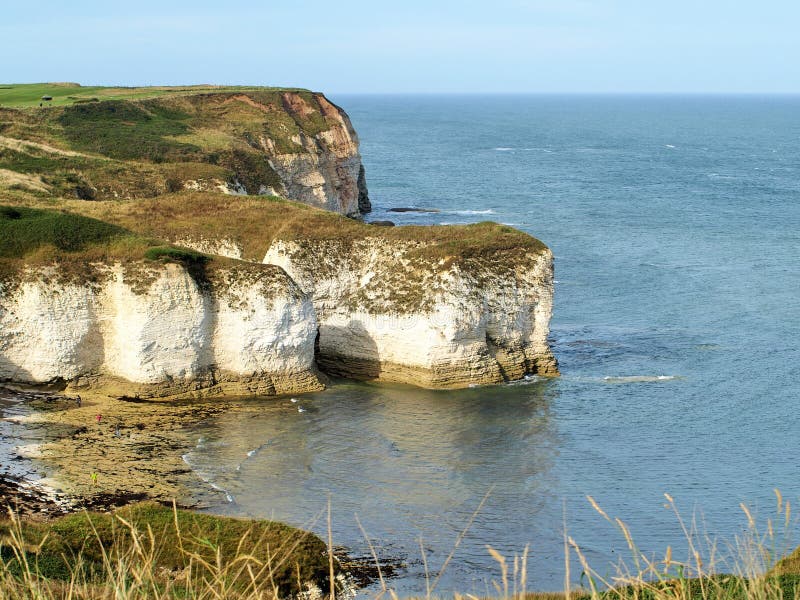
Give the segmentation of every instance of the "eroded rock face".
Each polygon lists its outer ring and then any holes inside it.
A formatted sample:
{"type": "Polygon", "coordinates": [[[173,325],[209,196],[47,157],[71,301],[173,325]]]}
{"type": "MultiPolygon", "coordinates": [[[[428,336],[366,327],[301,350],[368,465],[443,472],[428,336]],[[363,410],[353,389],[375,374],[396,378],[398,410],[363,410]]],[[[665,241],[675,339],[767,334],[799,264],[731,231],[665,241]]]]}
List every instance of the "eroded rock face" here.
{"type": "Polygon", "coordinates": [[[267,265],[233,263],[212,269],[201,281],[178,264],[95,265],[98,275],[91,284],[61,281],[55,267],[27,271],[0,292],[0,380],[28,383],[68,380],[74,388],[99,387],[130,396],[153,397],[192,395],[251,394],[265,395],[301,392],[322,389],[314,366],[314,341],[318,327],[311,301],[280,268],[267,265]]]}
{"type": "Polygon", "coordinates": [[[447,261],[418,258],[413,252],[419,244],[368,238],[355,241],[274,241],[263,262],[279,265],[312,297],[320,328],[317,361],[322,369],[338,376],[408,383],[432,388],[451,387],[516,380],[530,374],[550,376],[558,375],[557,363],[547,343],[553,296],[553,254],[546,248],[541,251],[528,250],[512,262],[473,259],[447,265],[447,261]]]}
{"type": "Polygon", "coordinates": [[[319,94],[314,96],[319,108],[314,107],[299,94],[287,92],[282,94],[284,108],[290,115],[306,119],[318,109],[331,125],[325,130],[311,136],[301,131],[291,140],[301,148],[289,153],[281,153],[271,139],[262,137],[261,144],[266,153],[270,155],[269,164],[279,176],[284,186],[279,195],[325,209],[351,216],[369,212],[371,208],[366,185],[366,178],[359,151],[358,137],[346,113],[319,94]]]}
{"type": "Polygon", "coordinates": [[[371,211],[364,169],[359,151],[358,137],[346,113],[319,93],[286,91],[275,98],[269,95],[250,93],[188,97],[185,101],[190,104],[195,114],[215,119],[217,130],[229,131],[232,149],[246,140],[247,148],[222,153],[222,162],[235,172],[229,182],[216,179],[182,181],[181,188],[202,191],[219,190],[230,195],[263,194],[280,196],[349,216],[357,216],[371,211]],[[245,119],[251,131],[241,132],[232,124],[242,119],[242,109],[247,110],[245,119]]]}

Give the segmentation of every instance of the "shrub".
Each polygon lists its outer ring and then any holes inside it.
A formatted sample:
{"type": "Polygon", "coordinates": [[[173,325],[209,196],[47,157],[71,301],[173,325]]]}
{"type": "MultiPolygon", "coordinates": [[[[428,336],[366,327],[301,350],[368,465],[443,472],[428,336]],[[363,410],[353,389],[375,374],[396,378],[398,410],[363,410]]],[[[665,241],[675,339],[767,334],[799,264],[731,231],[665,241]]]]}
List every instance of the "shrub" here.
{"type": "Polygon", "coordinates": [[[72,252],[80,251],[89,245],[108,242],[114,238],[130,234],[125,229],[99,220],[67,212],[17,207],[1,206],[0,211],[0,257],[19,258],[43,246],[52,246],[61,251],[72,252]]]}

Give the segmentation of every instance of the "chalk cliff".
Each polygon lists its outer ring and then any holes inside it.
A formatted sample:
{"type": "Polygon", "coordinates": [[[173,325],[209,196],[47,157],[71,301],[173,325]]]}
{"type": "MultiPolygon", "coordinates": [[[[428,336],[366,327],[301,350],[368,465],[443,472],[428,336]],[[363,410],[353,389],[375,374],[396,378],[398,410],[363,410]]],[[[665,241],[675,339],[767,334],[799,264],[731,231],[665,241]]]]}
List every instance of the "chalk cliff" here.
{"type": "Polygon", "coordinates": [[[442,227],[373,227],[349,218],[371,209],[356,134],[347,115],[321,94],[302,90],[260,88],[95,89],[98,98],[76,95],[69,104],[42,109],[0,108],[0,205],[0,261],[0,380],[37,383],[62,379],[74,387],[98,386],[144,397],[233,393],[280,394],[320,388],[315,367],[343,377],[401,382],[433,388],[513,381],[531,374],[554,377],[559,371],[547,341],[553,298],[553,258],[545,244],[520,231],[493,223],[442,227]],[[180,260],[184,247],[226,259],[204,257],[201,271],[180,260]],[[281,195],[301,203],[266,196],[281,195]]]}
{"type": "Polygon", "coordinates": [[[530,374],[557,376],[557,365],[547,342],[553,297],[553,255],[542,242],[514,228],[489,222],[470,225],[379,228],[296,203],[243,197],[226,198],[218,194],[186,193],[126,205],[124,212],[119,205],[90,204],[97,211],[117,210],[116,225],[198,251],[280,266],[312,300],[319,328],[317,363],[326,372],[347,377],[403,382],[428,387],[455,387],[515,380],[530,374]]]}
{"type": "Polygon", "coordinates": [[[65,379],[73,388],[98,387],[126,396],[156,397],[190,395],[248,394],[268,395],[321,390],[314,363],[314,346],[317,324],[312,303],[279,267],[230,262],[210,269],[201,277],[178,264],[147,263],[94,265],[92,279],[70,280],[54,266],[25,270],[14,280],[6,280],[0,290],[0,379],[23,383],[41,383],[65,379]]]}
{"type": "Polygon", "coordinates": [[[522,379],[527,374],[558,375],[557,365],[547,343],[553,296],[553,260],[549,249],[523,251],[505,264],[500,256],[493,260],[465,260],[448,265],[446,259],[419,258],[419,243],[390,241],[376,237],[369,237],[347,245],[331,240],[318,243],[276,240],[267,253],[263,262],[279,265],[312,297],[320,327],[317,362],[326,372],[343,377],[401,382],[430,388],[457,387],[522,379]]]}

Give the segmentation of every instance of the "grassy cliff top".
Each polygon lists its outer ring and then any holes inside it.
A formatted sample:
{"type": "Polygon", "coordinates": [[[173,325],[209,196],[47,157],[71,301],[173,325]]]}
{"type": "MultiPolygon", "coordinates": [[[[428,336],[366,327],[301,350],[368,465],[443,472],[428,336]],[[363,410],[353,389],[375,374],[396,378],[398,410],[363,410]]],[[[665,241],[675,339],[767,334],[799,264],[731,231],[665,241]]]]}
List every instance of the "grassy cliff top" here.
{"type": "MultiPolygon", "coordinates": [[[[258,196],[231,196],[218,193],[181,192],[137,201],[98,201],[62,200],[58,204],[62,209],[139,236],[144,239],[179,240],[189,238],[196,240],[229,240],[242,247],[243,259],[260,262],[274,240],[306,242],[333,242],[345,246],[367,238],[416,245],[415,253],[421,258],[436,260],[483,258],[503,258],[510,266],[530,253],[538,254],[547,250],[543,243],[522,231],[492,222],[485,222],[469,225],[377,227],[303,204],[272,197],[258,196]]],[[[33,205],[46,206],[42,201],[34,201],[33,205]]]]}
{"type": "Polygon", "coordinates": [[[83,199],[141,198],[152,197],[183,188],[215,189],[224,184],[254,194],[270,189],[280,190],[284,182],[266,158],[272,155],[290,155],[307,153],[303,140],[342,126],[347,118],[321,94],[299,89],[259,87],[227,87],[205,86],[134,88],[112,88],[82,87],[72,84],[30,84],[22,85],[0,85],[0,188],[21,189],[52,197],[75,197],[83,199]],[[53,97],[52,101],[42,101],[42,96],[53,97]]]}
{"type": "Polygon", "coordinates": [[[53,99],[45,103],[50,106],[64,106],[106,100],[131,100],[205,93],[264,91],[291,91],[295,92],[308,91],[298,88],[289,88],[254,86],[229,86],[207,85],[128,87],[82,86],[77,83],[58,83],[8,84],[0,84],[0,107],[16,108],[37,107],[44,102],[41,97],[48,96],[53,99]]]}

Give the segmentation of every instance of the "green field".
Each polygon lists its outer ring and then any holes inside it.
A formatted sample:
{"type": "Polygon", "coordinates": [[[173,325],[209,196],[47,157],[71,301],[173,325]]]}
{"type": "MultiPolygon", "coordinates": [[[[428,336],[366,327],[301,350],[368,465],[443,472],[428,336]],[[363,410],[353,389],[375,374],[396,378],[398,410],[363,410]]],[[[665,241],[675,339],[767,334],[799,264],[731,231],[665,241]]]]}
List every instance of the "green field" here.
{"type": "Polygon", "coordinates": [[[295,88],[286,88],[251,86],[226,86],[204,85],[178,86],[128,87],[82,86],[76,83],[37,83],[33,84],[0,84],[0,107],[22,108],[29,107],[38,107],[40,103],[50,106],[66,106],[100,100],[121,100],[153,98],[168,95],[196,94],[204,92],[271,91],[281,90],[290,91],[308,91],[295,88]],[[49,102],[42,102],[42,96],[50,96],[54,99],[49,102]]]}

